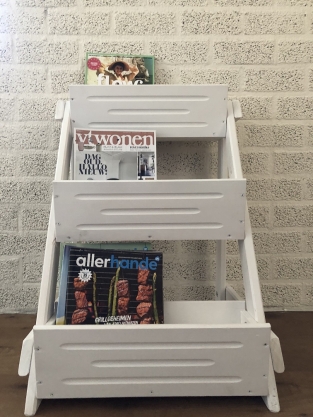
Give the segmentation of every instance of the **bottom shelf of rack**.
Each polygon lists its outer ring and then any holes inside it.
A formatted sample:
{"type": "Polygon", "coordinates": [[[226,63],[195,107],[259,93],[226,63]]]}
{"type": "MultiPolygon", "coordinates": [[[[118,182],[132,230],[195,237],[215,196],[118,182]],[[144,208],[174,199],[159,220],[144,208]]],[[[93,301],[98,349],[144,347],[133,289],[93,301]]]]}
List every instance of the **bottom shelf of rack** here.
{"type": "Polygon", "coordinates": [[[34,327],[34,344],[37,390],[37,398],[65,398],[155,396],[213,396],[268,395],[268,388],[270,324],[245,323],[240,314],[244,309],[244,303],[240,301],[217,301],[193,302],[165,302],[165,318],[168,324],[158,325],[127,325],[123,326],[89,325],[70,325],[62,326],[50,325],[34,327]]]}

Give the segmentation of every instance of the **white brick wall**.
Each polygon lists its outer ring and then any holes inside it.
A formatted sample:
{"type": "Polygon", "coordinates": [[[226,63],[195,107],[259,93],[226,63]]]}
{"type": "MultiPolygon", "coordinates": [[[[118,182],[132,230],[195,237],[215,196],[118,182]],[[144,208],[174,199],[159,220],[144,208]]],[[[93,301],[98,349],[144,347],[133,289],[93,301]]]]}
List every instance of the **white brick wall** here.
{"type": "MultiPolygon", "coordinates": [[[[120,2],[109,0],[0,0],[0,145],[1,153],[0,176],[0,312],[35,311],[37,301],[51,196],[51,181],[53,177],[60,129],[60,124],[53,119],[56,100],[67,98],[69,84],[83,83],[85,51],[116,53],[151,54],[156,56],[156,82],[160,84],[225,83],[229,85],[231,97],[240,99],[244,118],[237,124],[244,173],[248,180],[249,209],[265,306],[270,309],[313,309],[313,87],[313,0],[127,0],[120,2]]],[[[154,242],[154,247],[165,252],[165,296],[169,299],[205,299],[214,297],[215,260],[216,242],[154,242]]],[[[170,146],[164,142],[158,145],[160,178],[202,178],[216,175],[216,144],[204,147],[199,141],[170,146]]],[[[229,281],[239,292],[243,291],[237,243],[227,242],[227,268],[229,281]]]]}

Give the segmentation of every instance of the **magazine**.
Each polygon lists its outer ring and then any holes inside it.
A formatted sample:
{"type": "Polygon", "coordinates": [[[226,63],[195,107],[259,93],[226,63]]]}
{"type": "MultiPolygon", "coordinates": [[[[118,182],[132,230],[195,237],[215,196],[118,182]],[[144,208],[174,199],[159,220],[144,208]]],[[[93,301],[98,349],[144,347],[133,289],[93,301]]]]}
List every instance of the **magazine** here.
{"type": "Polygon", "coordinates": [[[73,247],[89,249],[99,249],[136,250],[146,251],[147,250],[151,250],[151,243],[147,242],[142,242],[139,241],[135,242],[123,242],[89,243],[60,243],[60,251],[58,273],[59,288],[58,295],[58,299],[56,317],[56,325],[65,324],[65,307],[66,299],[67,277],[67,273],[69,265],[69,247],[73,247]]]}
{"type": "Polygon", "coordinates": [[[140,55],[108,54],[87,52],[86,56],[85,77],[85,84],[92,85],[131,85],[154,84],[154,56],[140,55]]]}
{"type": "Polygon", "coordinates": [[[61,309],[63,309],[64,324],[91,324],[116,325],[139,324],[164,324],[163,301],[163,286],[162,282],[163,264],[163,257],[161,252],[142,250],[124,250],[85,248],[67,245],[64,249],[64,257],[62,266],[61,281],[66,283],[66,293],[65,308],[59,303],[57,316],[62,317],[61,309]]]}
{"type": "Polygon", "coordinates": [[[112,130],[90,129],[82,129],[74,128],[73,153],[73,180],[156,180],[156,136],[155,131],[132,131],[112,130]]]}

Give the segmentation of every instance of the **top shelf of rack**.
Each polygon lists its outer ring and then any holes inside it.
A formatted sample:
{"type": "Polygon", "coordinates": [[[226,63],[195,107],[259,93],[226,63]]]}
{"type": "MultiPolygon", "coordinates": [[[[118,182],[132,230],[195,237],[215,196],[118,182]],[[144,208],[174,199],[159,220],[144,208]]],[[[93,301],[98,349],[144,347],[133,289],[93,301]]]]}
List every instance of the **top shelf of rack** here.
{"type": "Polygon", "coordinates": [[[226,131],[227,103],[228,87],[224,85],[166,85],[98,86],[76,85],[70,87],[72,128],[91,128],[137,130],[135,129],[156,130],[158,140],[195,138],[217,139],[225,137],[226,131]]]}

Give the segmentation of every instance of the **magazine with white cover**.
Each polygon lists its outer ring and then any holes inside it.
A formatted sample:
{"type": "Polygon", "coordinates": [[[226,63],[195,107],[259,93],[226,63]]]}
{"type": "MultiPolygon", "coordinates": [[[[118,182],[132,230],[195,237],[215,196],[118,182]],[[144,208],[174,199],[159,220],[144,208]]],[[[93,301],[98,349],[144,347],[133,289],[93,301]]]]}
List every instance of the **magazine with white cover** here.
{"type": "Polygon", "coordinates": [[[73,149],[74,172],[73,176],[74,180],[156,180],[156,135],[155,131],[131,131],[119,130],[87,129],[75,128],[74,132],[73,149]]]}

